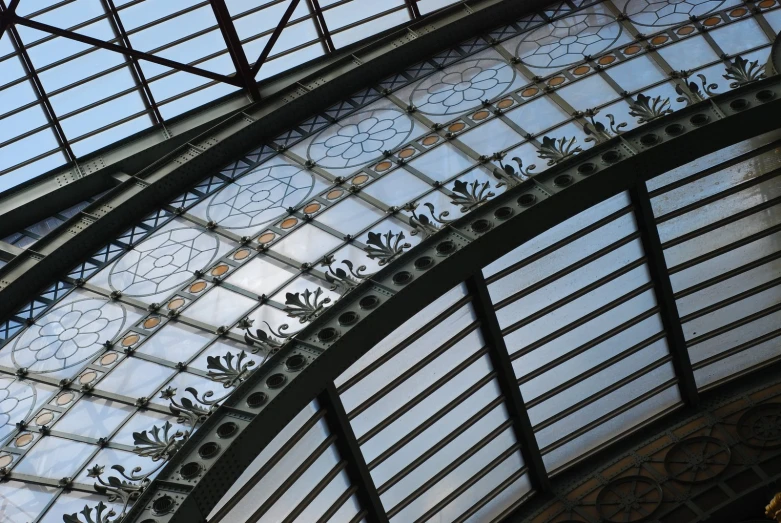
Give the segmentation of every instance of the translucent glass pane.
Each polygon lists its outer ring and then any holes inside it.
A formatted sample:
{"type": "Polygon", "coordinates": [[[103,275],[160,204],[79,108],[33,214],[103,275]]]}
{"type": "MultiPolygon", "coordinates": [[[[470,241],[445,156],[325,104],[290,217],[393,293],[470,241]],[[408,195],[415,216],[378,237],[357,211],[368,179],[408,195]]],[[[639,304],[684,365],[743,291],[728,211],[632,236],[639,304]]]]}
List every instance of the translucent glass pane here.
{"type": "Polygon", "coordinates": [[[183,312],[185,316],[215,327],[224,326],[230,326],[248,313],[254,307],[258,305],[258,301],[220,287],[213,287],[201,298],[194,303],[183,312]]]}
{"type": "Polygon", "coordinates": [[[120,424],[132,414],[135,409],[130,406],[106,399],[91,397],[83,397],[61,417],[54,426],[53,430],[96,439],[108,438],[120,424]]]}
{"type": "Polygon", "coordinates": [[[73,477],[80,468],[93,453],[95,447],[86,443],[72,441],[52,436],[48,436],[39,439],[14,468],[14,473],[34,475],[54,479],[60,479],[66,477],[73,477]]]}
{"type": "Polygon", "coordinates": [[[173,321],[165,325],[138,347],[139,352],[175,363],[187,361],[211,340],[214,336],[210,333],[191,327],[180,322],[173,321]]]}
{"type": "Polygon", "coordinates": [[[47,487],[28,484],[15,481],[10,481],[0,485],[0,511],[6,523],[27,523],[34,520],[43,511],[54,495],[55,489],[47,487]]]}

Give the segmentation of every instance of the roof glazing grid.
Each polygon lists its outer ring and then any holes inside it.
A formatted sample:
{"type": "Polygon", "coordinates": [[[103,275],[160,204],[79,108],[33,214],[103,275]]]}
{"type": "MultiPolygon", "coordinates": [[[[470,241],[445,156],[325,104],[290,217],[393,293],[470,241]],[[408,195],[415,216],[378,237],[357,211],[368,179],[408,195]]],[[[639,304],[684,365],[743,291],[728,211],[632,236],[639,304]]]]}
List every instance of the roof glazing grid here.
{"type": "MultiPolygon", "coordinates": [[[[0,1],[0,129],[0,191],[4,191],[47,171],[77,160],[85,155],[152,126],[163,126],[166,120],[243,88],[250,99],[258,99],[256,82],[421,16],[416,4],[408,0],[377,2],[369,0],[345,0],[320,3],[316,0],[247,1],[243,0],[65,0],[57,2],[38,2],[30,0],[0,1]]],[[[424,13],[458,2],[449,0],[426,6],[424,13]]]]}
{"type": "MultiPolygon", "coordinates": [[[[215,380],[235,386],[225,372],[239,379],[251,368],[239,356],[246,347],[242,335],[251,322],[257,354],[248,357],[259,366],[265,353],[296,332],[353,285],[438,228],[438,222],[465,213],[515,182],[516,167],[499,167],[499,152],[522,160],[524,174],[535,156],[554,162],[573,151],[526,133],[564,138],[578,136],[581,148],[605,136],[584,114],[595,106],[616,115],[616,125],[654,116],[619,98],[619,92],[673,92],[680,82],[652,75],[647,85],[628,87],[638,74],[620,74],[627,68],[672,71],[661,55],[665,45],[679,53],[704,41],[712,48],[698,70],[716,77],[726,66],[715,49],[732,48],[764,63],[770,40],[760,23],[766,17],[729,8],[713,16],[724,29],[705,32],[688,21],[657,36],[660,48],[631,50],[639,45],[617,40],[585,64],[582,60],[544,78],[532,78],[527,63],[515,63],[505,45],[489,49],[479,40],[469,41],[382,83],[397,90],[383,98],[372,88],[299,125],[216,174],[112,242],[20,313],[16,323],[6,323],[7,338],[18,334],[0,350],[0,370],[11,387],[36,387],[36,403],[14,388],[14,410],[6,420],[7,444],[0,454],[16,480],[27,485],[23,495],[39,498],[20,519],[61,520],[61,514],[96,505],[88,469],[95,463],[139,463],[154,471],[155,463],[132,452],[132,433],[178,421],[166,412],[170,401],[180,413],[180,429],[186,432],[199,415],[186,408],[184,389],[191,386],[203,393],[216,388],[215,380]],[[77,412],[95,412],[94,400],[108,404],[99,433],[84,434],[77,412]],[[50,437],[74,442],[67,464],[46,449],[50,437]],[[748,23],[758,44],[748,48],[728,28],[748,23]],[[570,84],[593,97],[576,98],[570,84]],[[28,329],[21,329],[24,318],[36,319],[28,329]],[[14,427],[15,418],[26,418],[28,425],[14,427]],[[245,242],[256,240],[260,250],[250,249],[245,242]],[[611,65],[597,71],[594,60],[611,65]],[[410,102],[419,110],[406,112],[410,102]]],[[[616,269],[632,271],[637,258],[617,261],[616,269]]],[[[616,8],[603,3],[592,11],[598,18],[616,8]]],[[[520,27],[533,26],[540,17],[531,15],[520,27]]],[[[514,38],[527,41],[536,29],[514,38]]],[[[622,32],[633,28],[630,21],[622,21],[622,32]]],[[[773,21],[778,11],[770,10],[766,18],[773,21]]]]}

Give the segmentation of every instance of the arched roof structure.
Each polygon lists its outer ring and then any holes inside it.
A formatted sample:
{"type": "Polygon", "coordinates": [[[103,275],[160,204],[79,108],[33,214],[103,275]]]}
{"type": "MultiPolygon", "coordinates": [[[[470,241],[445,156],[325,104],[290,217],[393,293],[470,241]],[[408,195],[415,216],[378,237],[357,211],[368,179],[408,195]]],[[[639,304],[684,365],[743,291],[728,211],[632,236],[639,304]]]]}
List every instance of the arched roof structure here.
{"type": "MultiPolygon", "coordinates": [[[[0,270],[4,344],[0,349],[3,392],[0,503],[10,521],[232,522],[237,521],[501,521],[550,496],[568,473],[645,429],[697,411],[702,398],[778,363],[778,147],[781,85],[774,64],[773,44],[781,11],[774,2],[630,2],[554,3],[524,15],[514,2],[490,1],[459,5],[388,41],[383,53],[370,46],[337,74],[331,69],[237,113],[99,196],[0,270]]],[[[538,521],[645,520],[662,516],[661,501],[629,503],[616,513],[605,511],[615,484],[601,494],[597,517],[565,507],[538,521]]],[[[765,398],[754,432],[737,431],[744,444],[773,448],[781,442],[775,403],[765,398]]],[[[644,475],[650,493],[666,493],[644,475]]],[[[686,522],[709,514],[700,507],[686,522]]]]}

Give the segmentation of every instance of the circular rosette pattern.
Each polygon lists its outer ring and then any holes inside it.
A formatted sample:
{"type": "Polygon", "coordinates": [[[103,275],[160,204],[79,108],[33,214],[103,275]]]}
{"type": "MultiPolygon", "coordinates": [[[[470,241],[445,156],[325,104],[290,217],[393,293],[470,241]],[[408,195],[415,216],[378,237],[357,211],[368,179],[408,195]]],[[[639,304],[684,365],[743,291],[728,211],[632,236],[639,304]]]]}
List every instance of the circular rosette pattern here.
{"type": "Polygon", "coordinates": [[[152,296],[178,287],[193,277],[193,271],[205,268],[216,258],[218,247],[218,241],[213,235],[196,228],[179,228],[157,234],[146,240],[122,257],[112,268],[109,275],[109,284],[112,289],[133,297],[152,296]]]}
{"type": "Polygon", "coordinates": [[[15,342],[12,354],[15,365],[19,368],[25,368],[32,372],[41,373],[55,372],[81,363],[93,357],[102,350],[103,342],[112,340],[121,332],[126,320],[126,312],[121,304],[98,298],[88,298],[65,304],[46,313],[20,335],[15,342]]]}
{"type": "Polygon", "coordinates": [[[308,159],[325,168],[335,169],[352,168],[364,165],[381,157],[384,151],[394,149],[405,142],[409,137],[413,129],[413,122],[406,113],[395,109],[377,109],[357,113],[327,128],[316,136],[308,148],[308,159]]]}
{"type": "Polygon", "coordinates": [[[417,85],[410,97],[410,103],[423,113],[433,115],[444,115],[459,114],[480,107],[482,100],[489,100],[501,95],[509,89],[515,77],[515,69],[504,61],[492,59],[466,61],[449,68],[424,80],[417,85]]]}
{"type": "Polygon", "coordinates": [[[525,63],[533,68],[548,68],[559,69],[582,61],[585,56],[598,54],[611,48],[618,40],[622,32],[621,26],[612,16],[595,13],[575,15],[556,20],[528,33],[519,43],[516,54],[525,63]]]}
{"type": "Polygon", "coordinates": [[[630,0],[625,5],[624,12],[634,24],[655,27],[665,27],[685,22],[689,20],[691,16],[701,16],[716,10],[724,4],[726,0],[630,0]]]}
{"type": "Polygon", "coordinates": [[[313,174],[293,166],[279,165],[271,167],[257,169],[226,186],[211,199],[207,208],[207,218],[225,229],[236,229],[260,226],[282,215],[288,207],[297,207],[310,193],[314,184],[313,174]]]}
{"type": "Polygon", "coordinates": [[[20,421],[27,420],[32,413],[36,403],[36,390],[32,384],[9,378],[0,378],[0,442],[15,430],[15,424],[20,421]]]}

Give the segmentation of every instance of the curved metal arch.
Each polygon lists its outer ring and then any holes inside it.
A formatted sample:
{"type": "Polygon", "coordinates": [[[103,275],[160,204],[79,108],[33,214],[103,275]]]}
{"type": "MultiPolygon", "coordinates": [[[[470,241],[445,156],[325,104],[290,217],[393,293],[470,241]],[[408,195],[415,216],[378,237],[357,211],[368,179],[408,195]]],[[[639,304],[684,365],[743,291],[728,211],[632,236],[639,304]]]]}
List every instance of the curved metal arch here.
{"type": "Polygon", "coordinates": [[[781,78],[775,77],[746,85],[649,123],[599,145],[534,177],[491,201],[416,246],[370,280],[361,284],[322,314],[235,390],[229,399],[212,414],[145,491],[127,517],[127,522],[201,522],[257,455],[289,421],[344,370],[395,329],[442,294],[493,261],[542,232],[609,197],[706,154],[777,128],[781,117],[781,78]],[[204,460],[197,454],[201,444],[219,441],[223,449],[217,458],[204,460]],[[179,473],[183,465],[196,461],[204,472],[197,478],[186,479],[179,473]],[[164,496],[170,497],[175,507],[163,515],[153,510],[153,501],[164,496]],[[302,370],[289,371],[284,361],[293,355],[305,357],[307,364],[302,370]],[[250,407],[246,398],[259,390],[269,398],[262,406],[250,407]],[[219,437],[220,427],[229,422],[236,426],[229,441],[219,437]],[[425,272],[416,269],[414,261],[425,256],[435,261],[425,272]],[[347,327],[338,318],[348,312],[359,315],[359,320],[347,327]],[[271,388],[266,383],[272,375],[277,383],[271,388]]]}

